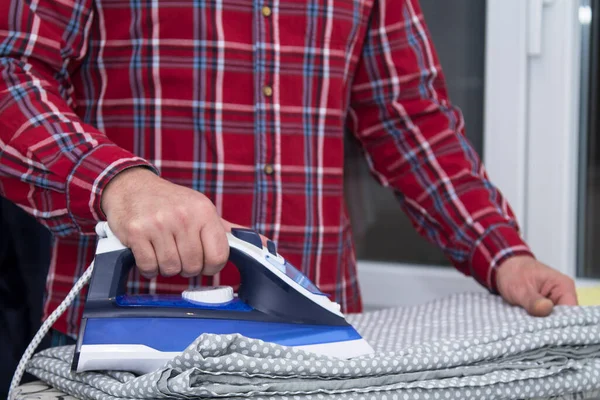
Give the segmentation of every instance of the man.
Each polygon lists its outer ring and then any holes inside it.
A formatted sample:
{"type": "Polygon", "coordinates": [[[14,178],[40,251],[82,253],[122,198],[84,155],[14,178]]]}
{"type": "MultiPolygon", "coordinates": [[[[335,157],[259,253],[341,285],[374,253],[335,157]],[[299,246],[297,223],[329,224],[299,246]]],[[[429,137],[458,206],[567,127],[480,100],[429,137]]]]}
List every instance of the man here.
{"type": "MultiPolygon", "coordinates": [[[[225,233],[234,224],[252,227],[278,243],[279,251],[340,303],[345,313],[362,311],[351,234],[343,200],[343,136],[346,128],[360,141],[375,177],[394,192],[420,232],[443,249],[457,269],[534,315],[549,315],[554,304],[577,304],[572,280],[536,260],[519,233],[513,213],[499,191],[488,180],[481,162],[463,135],[463,115],[449,101],[441,69],[416,0],[306,0],[203,1],[149,0],[11,0],[0,3],[0,141],[1,194],[21,206],[53,231],[56,238],[47,286],[46,316],[60,303],[94,256],[94,224],[106,219],[119,239],[132,249],[139,267],[129,285],[131,292],[180,292],[192,284],[238,284],[235,268],[223,269],[229,253],[225,233]]],[[[55,330],[72,337],[77,334],[83,303],[81,299],[55,324],[55,330]]]]}

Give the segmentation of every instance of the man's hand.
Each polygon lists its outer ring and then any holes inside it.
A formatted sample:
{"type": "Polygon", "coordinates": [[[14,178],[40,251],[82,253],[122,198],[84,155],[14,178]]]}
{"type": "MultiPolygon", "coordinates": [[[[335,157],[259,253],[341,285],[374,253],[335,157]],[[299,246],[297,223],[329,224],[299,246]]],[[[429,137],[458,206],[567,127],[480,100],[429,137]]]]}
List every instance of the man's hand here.
{"type": "Polygon", "coordinates": [[[571,278],[528,256],[516,256],[508,259],[498,267],[496,280],[499,293],[508,303],[523,307],[530,315],[543,317],[551,314],[554,305],[578,305],[574,282],[571,278]]]}
{"type": "Polygon", "coordinates": [[[139,270],[146,278],[153,278],[159,273],[165,276],[181,275],[185,277],[195,276],[200,274],[213,275],[223,268],[229,258],[229,247],[226,235],[233,225],[219,217],[213,204],[206,196],[194,190],[168,182],[147,169],[141,168],[133,168],[120,173],[108,184],[103,193],[101,205],[111,229],[123,244],[132,250],[139,270]]]}

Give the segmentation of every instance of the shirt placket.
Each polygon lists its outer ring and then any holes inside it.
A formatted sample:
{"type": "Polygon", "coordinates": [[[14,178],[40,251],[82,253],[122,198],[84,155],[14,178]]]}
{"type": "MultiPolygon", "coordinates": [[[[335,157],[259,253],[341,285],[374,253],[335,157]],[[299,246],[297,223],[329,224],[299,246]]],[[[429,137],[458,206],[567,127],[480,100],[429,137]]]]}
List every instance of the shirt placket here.
{"type": "Polygon", "coordinates": [[[256,148],[257,156],[256,160],[258,193],[256,212],[256,220],[259,230],[268,236],[274,217],[275,203],[274,182],[275,168],[274,157],[275,151],[273,123],[274,91],[273,51],[274,47],[273,34],[273,10],[269,0],[255,0],[255,24],[257,35],[255,58],[255,96],[258,106],[255,126],[256,148]]]}

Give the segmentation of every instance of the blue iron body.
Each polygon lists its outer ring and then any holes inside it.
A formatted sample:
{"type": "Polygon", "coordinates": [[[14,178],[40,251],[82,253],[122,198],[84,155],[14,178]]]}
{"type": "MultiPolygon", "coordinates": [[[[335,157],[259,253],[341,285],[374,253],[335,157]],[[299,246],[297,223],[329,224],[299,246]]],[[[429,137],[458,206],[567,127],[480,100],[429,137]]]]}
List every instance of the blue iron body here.
{"type": "Polygon", "coordinates": [[[372,349],[339,311],[339,305],[331,301],[303,274],[277,254],[275,244],[271,242],[264,248],[258,233],[245,229],[234,229],[230,235],[230,260],[240,272],[241,281],[238,294],[229,301],[216,304],[191,301],[177,295],[128,295],[125,291],[128,275],[135,262],[131,250],[121,245],[114,236],[107,238],[117,245],[105,246],[97,251],[72,366],[73,371],[100,370],[127,370],[140,373],[146,373],[158,368],[175,355],[183,351],[202,334],[236,334],[286,346],[299,347],[307,351],[334,357],[349,358],[371,353],[372,349]]]}

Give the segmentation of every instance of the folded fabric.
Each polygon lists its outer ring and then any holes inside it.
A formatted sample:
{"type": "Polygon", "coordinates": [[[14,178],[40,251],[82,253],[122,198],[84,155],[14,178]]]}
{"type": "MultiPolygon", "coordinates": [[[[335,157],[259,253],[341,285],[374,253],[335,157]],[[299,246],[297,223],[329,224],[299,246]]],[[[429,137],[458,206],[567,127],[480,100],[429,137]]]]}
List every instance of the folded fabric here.
{"type": "Polygon", "coordinates": [[[337,398],[341,399],[483,399],[547,398],[600,391],[600,307],[556,307],[551,316],[544,318],[530,317],[521,308],[509,306],[497,296],[480,293],[467,293],[453,296],[419,306],[395,308],[349,316],[349,320],[376,350],[375,354],[348,360],[333,359],[234,335],[201,335],[180,355],[155,372],[140,376],[127,372],[91,372],[75,374],[69,370],[74,348],[69,346],[48,349],[36,355],[29,363],[28,372],[61,391],[83,399],[236,398],[262,398],[276,400],[337,398]]]}

